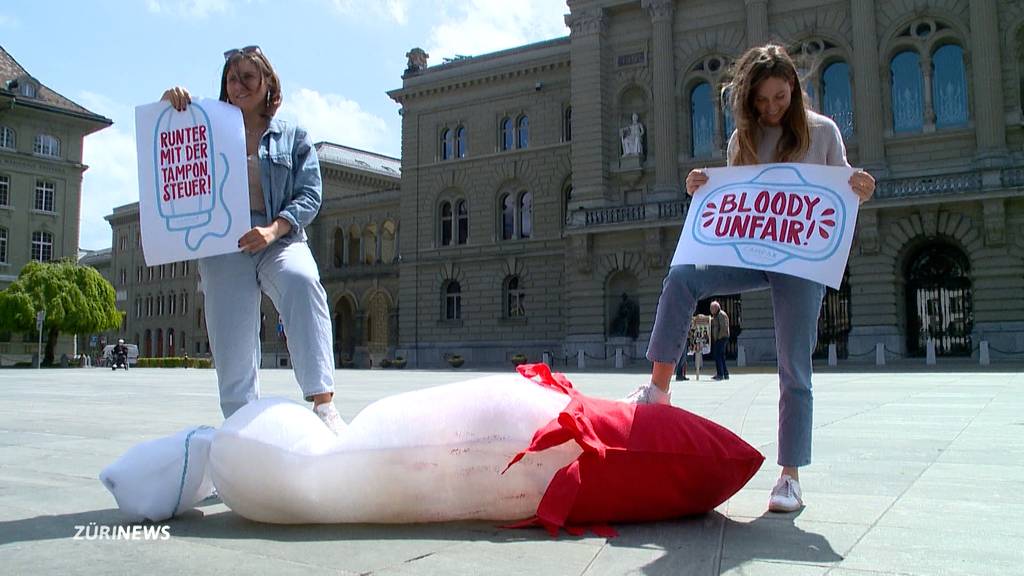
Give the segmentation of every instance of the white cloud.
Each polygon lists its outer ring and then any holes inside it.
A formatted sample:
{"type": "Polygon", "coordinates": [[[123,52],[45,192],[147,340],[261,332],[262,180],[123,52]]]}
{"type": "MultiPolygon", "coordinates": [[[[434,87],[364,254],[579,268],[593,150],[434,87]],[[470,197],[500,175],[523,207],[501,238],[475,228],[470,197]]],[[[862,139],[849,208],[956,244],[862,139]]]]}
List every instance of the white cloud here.
{"type": "Polygon", "coordinates": [[[380,151],[389,135],[385,121],[379,117],[362,109],[359,103],[336,94],[322,94],[314,90],[303,88],[293,91],[288,91],[286,86],[283,104],[277,116],[295,122],[307,130],[314,141],[326,141],[371,151],[380,151]]]}
{"type": "Polygon", "coordinates": [[[203,19],[212,14],[225,13],[231,8],[231,0],[147,0],[147,7],[151,13],[166,14],[178,17],[192,19],[203,19]]]}
{"type": "Polygon", "coordinates": [[[569,31],[564,23],[564,14],[569,12],[564,0],[518,0],[512,8],[509,3],[490,0],[471,0],[467,2],[451,3],[445,2],[441,9],[442,15],[438,23],[431,30],[427,43],[432,65],[440,64],[444,59],[460,55],[477,55],[511,48],[567,35],[569,31]]]}
{"type": "Polygon", "coordinates": [[[329,0],[329,4],[338,12],[344,16],[354,16],[365,17],[369,15],[388,18],[400,25],[405,25],[408,20],[407,0],[329,0]]]}
{"type": "Polygon", "coordinates": [[[84,248],[95,249],[111,246],[111,227],[103,218],[113,212],[114,207],[138,201],[137,154],[136,150],[133,106],[120,103],[100,94],[83,92],[75,100],[92,111],[114,120],[114,125],[86,137],[83,146],[83,161],[89,168],[83,177],[79,245],[84,248]]]}

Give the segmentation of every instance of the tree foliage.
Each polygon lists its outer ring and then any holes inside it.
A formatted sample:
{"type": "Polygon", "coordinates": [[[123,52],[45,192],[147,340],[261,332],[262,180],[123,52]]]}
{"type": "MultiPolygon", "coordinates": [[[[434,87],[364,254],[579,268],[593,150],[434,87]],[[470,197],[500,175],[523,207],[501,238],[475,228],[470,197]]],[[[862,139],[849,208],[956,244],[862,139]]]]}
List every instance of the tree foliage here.
{"type": "Polygon", "coordinates": [[[44,362],[52,364],[55,345],[60,332],[83,334],[113,330],[120,326],[122,319],[121,312],[116,309],[114,288],[96,269],[86,266],[80,266],[69,260],[45,263],[31,261],[23,267],[17,280],[0,293],[0,330],[28,332],[35,330],[36,312],[46,310],[44,326],[47,337],[46,353],[44,362]]]}

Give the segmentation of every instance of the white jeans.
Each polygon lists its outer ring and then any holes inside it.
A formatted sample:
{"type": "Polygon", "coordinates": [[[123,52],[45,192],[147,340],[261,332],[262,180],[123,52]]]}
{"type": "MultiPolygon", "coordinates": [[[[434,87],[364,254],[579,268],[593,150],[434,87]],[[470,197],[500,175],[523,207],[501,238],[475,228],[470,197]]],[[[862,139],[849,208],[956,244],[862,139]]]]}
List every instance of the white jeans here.
{"type": "Polygon", "coordinates": [[[313,395],[334,391],[334,361],[332,351],[332,329],[325,291],[320,282],[317,265],[306,243],[278,241],[261,252],[252,255],[241,252],[199,259],[201,286],[205,296],[205,316],[219,383],[221,408],[225,418],[247,403],[259,398],[259,369],[261,354],[259,334],[261,290],[270,297],[282,319],[295,376],[307,402],[313,395]]]}

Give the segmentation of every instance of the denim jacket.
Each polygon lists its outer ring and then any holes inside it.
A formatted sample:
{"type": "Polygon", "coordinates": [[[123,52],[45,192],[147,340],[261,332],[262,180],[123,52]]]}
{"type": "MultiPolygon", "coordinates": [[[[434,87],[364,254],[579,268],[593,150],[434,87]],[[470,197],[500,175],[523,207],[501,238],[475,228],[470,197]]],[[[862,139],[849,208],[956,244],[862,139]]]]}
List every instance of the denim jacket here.
{"type": "Polygon", "coordinates": [[[306,241],[305,227],[311,223],[319,211],[322,199],[322,182],[317,153],[307,132],[303,129],[273,117],[260,141],[258,150],[261,182],[264,194],[264,206],[269,222],[278,216],[288,221],[292,227],[288,234],[277,240],[289,242],[306,241]]]}

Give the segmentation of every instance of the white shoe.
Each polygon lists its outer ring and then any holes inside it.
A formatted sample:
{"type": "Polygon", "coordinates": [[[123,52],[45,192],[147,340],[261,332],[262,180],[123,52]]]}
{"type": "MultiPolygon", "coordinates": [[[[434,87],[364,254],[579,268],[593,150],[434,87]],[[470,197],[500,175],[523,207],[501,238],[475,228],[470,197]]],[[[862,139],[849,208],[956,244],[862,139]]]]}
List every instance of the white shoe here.
{"type": "Polygon", "coordinates": [[[314,407],[313,411],[334,434],[337,435],[348,426],[343,420],[332,402],[325,402],[314,407]]]}
{"type": "Polygon", "coordinates": [[[777,482],[771,493],[768,509],[771,512],[785,513],[797,511],[803,507],[801,488],[798,481],[787,475],[782,475],[777,482]]]}
{"type": "Polygon", "coordinates": [[[663,391],[657,386],[652,383],[648,383],[640,386],[621,401],[631,404],[654,404],[671,405],[671,393],[663,391]]]}

